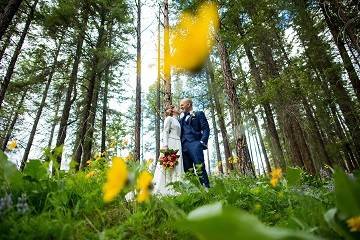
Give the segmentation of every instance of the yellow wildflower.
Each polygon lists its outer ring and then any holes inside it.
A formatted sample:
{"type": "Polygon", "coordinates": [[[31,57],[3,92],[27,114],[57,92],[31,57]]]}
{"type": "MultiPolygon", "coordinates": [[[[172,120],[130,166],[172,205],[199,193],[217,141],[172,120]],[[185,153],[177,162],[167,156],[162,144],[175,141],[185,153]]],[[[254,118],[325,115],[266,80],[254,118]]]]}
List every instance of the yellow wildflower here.
{"type": "Polygon", "coordinates": [[[148,171],[144,171],[142,172],[141,172],[137,180],[137,189],[148,189],[150,185],[153,178],[153,177],[148,171]]]}
{"type": "Polygon", "coordinates": [[[279,181],[279,179],[277,178],[271,178],[270,183],[273,187],[277,186],[277,185],[279,181]]]}
{"type": "Polygon", "coordinates": [[[89,166],[92,162],[92,160],[89,160],[85,162],[88,164],[89,166]]]}
{"type": "Polygon", "coordinates": [[[348,226],[349,227],[351,232],[355,232],[356,231],[360,232],[360,216],[356,216],[351,218],[346,221],[348,226]]]}
{"type": "Polygon", "coordinates": [[[88,178],[92,177],[97,174],[96,173],[95,171],[89,171],[91,172],[87,173],[85,177],[88,178]]]}
{"type": "Polygon", "coordinates": [[[280,168],[275,168],[275,170],[274,168],[270,174],[272,178],[275,178],[280,179],[282,176],[282,169],[280,168]]]}
{"type": "Polygon", "coordinates": [[[136,188],[137,188],[139,192],[137,198],[138,202],[142,203],[140,202],[148,201],[150,197],[149,187],[150,188],[153,177],[148,171],[144,171],[142,172],[141,172],[137,180],[137,183],[136,188]]]}
{"type": "Polygon", "coordinates": [[[12,140],[8,143],[7,148],[7,150],[10,151],[14,150],[17,146],[17,144],[16,140],[12,140]]]}
{"type": "Polygon", "coordinates": [[[113,157],[112,160],[112,165],[108,171],[107,174],[107,180],[103,187],[103,192],[104,194],[103,199],[105,202],[109,202],[113,200],[121,191],[124,187],[127,181],[128,177],[128,171],[127,166],[125,162],[122,158],[118,157],[113,157]]]}
{"type": "Polygon", "coordinates": [[[216,4],[209,2],[205,2],[198,10],[196,15],[186,12],[180,16],[180,20],[175,27],[170,29],[170,34],[171,52],[168,58],[170,61],[170,65],[176,68],[183,70],[194,71],[200,68],[208,57],[215,41],[215,35],[219,28],[219,18],[216,4]]]}
{"type": "Polygon", "coordinates": [[[277,183],[278,185],[280,179],[282,176],[282,172],[281,168],[276,168],[270,173],[271,177],[270,183],[273,187],[277,186],[277,183]]]}

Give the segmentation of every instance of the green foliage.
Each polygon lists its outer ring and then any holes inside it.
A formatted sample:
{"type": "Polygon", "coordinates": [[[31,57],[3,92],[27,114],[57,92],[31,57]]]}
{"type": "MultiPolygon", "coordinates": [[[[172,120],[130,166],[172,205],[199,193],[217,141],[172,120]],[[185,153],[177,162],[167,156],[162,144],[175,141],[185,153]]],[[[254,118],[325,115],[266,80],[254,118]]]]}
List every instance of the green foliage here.
{"type": "Polygon", "coordinates": [[[305,233],[290,230],[275,228],[270,228],[262,224],[255,216],[240,210],[229,208],[222,208],[222,204],[219,202],[209,205],[203,206],[194,210],[188,214],[187,220],[183,222],[183,227],[190,229],[198,235],[200,239],[246,239],[250,240],[261,239],[267,240],[278,239],[317,239],[317,238],[305,233]]]}
{"type": "MultiPolygon", "coordinates": [[[[337,236],[327,225],[322,215],[335,204],[333,195],[328,193],[328,182],[314,179],[302,173],[299,181],[300,170],[290,168],[286,176],[287,184],[279,184],[276,188],[272,188],[267,177],[256,179],[234,175],[211,178],[212,187],[207,191],[200,185],[196,175],[190,173],[185,181],[173,183],[174,188],[182,194],[171,197],[154,197],[147,204],[139,204],[135,202],[126,202],[123,193],[110,204],[104,204],[102,198],[102,190],[109,157],[96,157],[86,167],[84,171],[63,173],[61,170],[58,175],[50,177],[47,172],[49,162],[32,159],[22,174],[7,159],[6,155],[0,152],[0,180],[6,179],[6,185],[2,185],[0,197],[12,196],[13,205],[0,211],[0,238],[13,239],[77,239],[81,238],[94,239],[220,239],[238,239],[239,236],[246,239],[315,239],[314,235],[326,238],[337,236]],[[19,196],[26,195],[27,210],[22,212],[16,206],[20,203],[19,196]],[[315,180],[315,187],[307,184],[315,180]],[[205,208],[207,214],[202,214],[205,208]]],[[[130,160],[129,167],[138,173],[146,167],[130,160]]],[[[59,149],[51,153],[59,152],[59,149]]]]}
{"type": "Polygon", "coordinates": [[[329,209],[324,216],[329,226],[341,236],[345,238],[350,240],[355,239],[359,239],[360,235],[359,231],[355,232],[351,232],[349,224],[347,222],[351,217],[360,217],[360,179],[357,177],[351,177],[338,168],[335,171],[335,186],[336,208],[329,209]]]}

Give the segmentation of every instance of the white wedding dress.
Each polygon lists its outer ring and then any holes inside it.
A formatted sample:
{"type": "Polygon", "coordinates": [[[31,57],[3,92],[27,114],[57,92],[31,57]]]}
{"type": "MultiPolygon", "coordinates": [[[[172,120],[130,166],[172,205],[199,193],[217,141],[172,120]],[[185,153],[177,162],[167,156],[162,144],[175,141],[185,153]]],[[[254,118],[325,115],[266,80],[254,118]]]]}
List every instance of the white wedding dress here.
{"type": "Polygon", "coordinates": [[[182,154],[181,143],[181,138],[180,140],[181,132],[181,127],[179,122],[175,117],[169,116],[164,120],[163,139],[163,146],[167,146],[169,149],[178,150],[178,155],[181,155],[178,159],[178,163],[174,169],[166,169],[161,165],[158,159],[154,175],[154,193],[161,195],[177,195],[177,193],[171,186],[167,186],[168,184],[176,181],[180,181],[184,173],[182,154]]]}

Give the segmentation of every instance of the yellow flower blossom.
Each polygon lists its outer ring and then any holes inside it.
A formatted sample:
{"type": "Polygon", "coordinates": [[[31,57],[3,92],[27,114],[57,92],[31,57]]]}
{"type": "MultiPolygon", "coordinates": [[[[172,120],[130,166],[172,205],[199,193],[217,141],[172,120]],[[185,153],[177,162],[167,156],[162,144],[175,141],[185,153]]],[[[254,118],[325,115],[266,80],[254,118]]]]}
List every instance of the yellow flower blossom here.
{"type": "Polygon", "coordinates": [[[181,70],[194,71],[199,69],[204,63],[208,57],[215,41],[215,35],[219,28],[219,17],[216,3],[206,2],[200,7],[195,15],[185,12],[180,16],[180,20],[175,27],[169,29],[171,50],[170,51],[170,56],[166,56],[169,60],[171,66],[181,70]]]}
{"type": "Polygon", "coordinates": [[[276,187],[279,181],[279,179],[277,178],[271,178],[270,183],[273,187],[276,187]]]}
{"type": "Polygon", "coordinates": [[[137,196],[137,200],[140,204],[141,203],[148,201],[150,198],[150,194],[149,190],[141,190],[137,196]]]}
{"type": "Polygon", "coordinates": [[[137,201],[140,203],[144,202],[149,200],[150,196],[150,193],[149,188],[150,188],[153,177],[148,171],[145,171],[141,172],[137,180],[137,183],[136,188],[137,188],[139,192],[137,196],[137,201]]]}
{"type": "Polygon", "coordinates": [[[272,178],[275,178],[280,179],[282,176],[282,169],[280,168],[275,168],[275,170],[274,168],[270,174],[272,178]]]}
{"type": "Polygon", "coordinates": [[[12,140],[8,143],[7,148],[8,151],[12,151],[17,147],[17,143],[16,140],[12,140]]]}
{"type": "Polygon", "coordinates": [[[270,174],[271,178],[270,183],[273,187],[276,187],[279,182],[279,181],[282,176],[282,169],[280,168],[275,168],[270,174]]]}
{"type": "Polygon", "coordinates": [[[92,160],[89,160],[85,162],[88,164],[89,166],[92,162],[92,160]]]}
{"type": "Polygon", "coordinates": [[[348,226],[349,227],[351,232],[355,232],[356,231],[360,232],[360,216],[356,216],[351,218],[346,221],[348,226]]]}
{"type": "Polygon", "coordinates": [[[95,174],[96,176],[96,172],[94,171],[89,171],[91,172],[87,173],[85,177],[88,178],[90,178],[94,176],[95,174]]]}
{"type": "Polygon", "coordinates": [[[103,192],[104,194],[103,199],[105,202],[109,202],[113,200],[121,191],[124,187],[128,179],[128,171],[127,166],[123,158],[117,157],[113,157],[112,160],[112,165],[108,171],[107,174],[107,180],[103,187],[103,192]]]}
{"type": "Polygon", "coordinates": [[[148,171],[145,171],[141,172],[137,180],[137,189],[141,190],[142,189],[148,189],[152,181],[153,177],[148,171]]]}

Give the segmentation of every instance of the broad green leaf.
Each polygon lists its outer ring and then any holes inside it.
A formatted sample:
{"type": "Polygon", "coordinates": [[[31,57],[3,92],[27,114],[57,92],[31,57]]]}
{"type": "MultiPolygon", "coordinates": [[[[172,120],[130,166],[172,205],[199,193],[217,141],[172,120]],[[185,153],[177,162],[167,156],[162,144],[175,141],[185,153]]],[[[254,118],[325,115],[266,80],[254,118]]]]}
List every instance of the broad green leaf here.
{"type": "Polygon", "coordinates": [[[339,219],[337,219],[337,213],[338,209],[334,208],[333,208],[329,210],[324,214],[324,218],[330,227],[341,236],[342,236],[349,240],[356,239],[354,238],[353,238],[346,227],[341,224],[339,219]]]}
{"type": "Polygon", "coordinates": [[[13,190],[14,189],[21,188],[23,185],[22,175],[21,174],[14,163],[10,162],[5,154],[0,150],[0,180],[4,182],[4,184],[0,184],[4,186],[10,187],[11,186],[13,190]]]}
{"type": "Polygon", "coordinates": [[[290,186],[298,186],[300,184],[301,176],[301,169],[297,168],[287,168],[286,175],[287,184],[290,186]]]}
{"type": "Polygon", "coordinates": [[[180,226],[193,232],[201,239],[212,240],[225,239],[229,240],[236,239],[257,240],[259,239],[264,240],[287,239],[318,239],[309,234],[285,229],[267,227],[263,224],[254,216],[244,211],[241,211],[237,209],[227,208],[222,207],[221,203],[214,203],[214,204],[203,206],[189,213],[188,218],[185,222],[181,222],[180,226]]]}
{"type": "Polygon", "coordinates": [[[338,168],[335,171],[335,187],[336,205],[342,215],[343,214],[348,218],[353,216],[360,215],[360,182],[354,179],[350,179],[343,171],[338,168]]]}
{"type": "Polygon", "coordinates": [[[42,164],[40,160],[32,160],[27,163],[25,168],[23,172],[24,174],[33,178],[37,180],[41,180],[49,178],[48,177],[48,172],[44,165],[42,164]]]}

